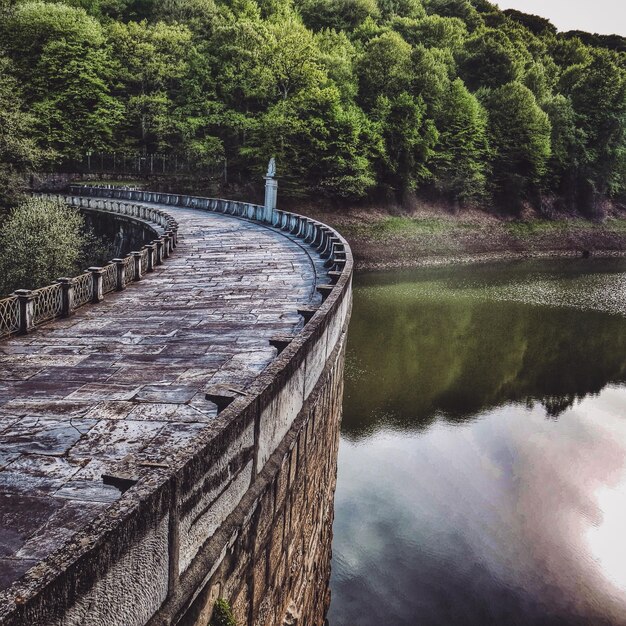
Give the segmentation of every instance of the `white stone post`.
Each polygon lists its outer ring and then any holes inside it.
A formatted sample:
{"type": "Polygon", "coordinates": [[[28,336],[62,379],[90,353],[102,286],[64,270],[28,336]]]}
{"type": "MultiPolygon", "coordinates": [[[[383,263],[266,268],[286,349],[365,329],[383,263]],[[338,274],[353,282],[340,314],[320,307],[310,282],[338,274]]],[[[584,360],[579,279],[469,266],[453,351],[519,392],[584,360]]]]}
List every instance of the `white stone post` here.
{"type": "Polygon", "coordinates": [[[277,205],[277,196],[278,182],[275,178],[276,171],[275,160],[272,156],[269,162],[266,176],[264,177],[265,183],[264,221],[271,224],[273,213],[276,209],[277,205]]]}

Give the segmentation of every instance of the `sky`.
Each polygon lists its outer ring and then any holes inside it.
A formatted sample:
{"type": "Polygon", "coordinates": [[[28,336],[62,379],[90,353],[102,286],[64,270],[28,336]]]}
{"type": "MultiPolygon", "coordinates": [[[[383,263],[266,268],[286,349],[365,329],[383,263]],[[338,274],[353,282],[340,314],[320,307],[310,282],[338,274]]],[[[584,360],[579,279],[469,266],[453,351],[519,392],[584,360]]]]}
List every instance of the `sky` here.
{"type": "Polygon", "coordinates": [[[551,20],[558,29],[563,31],[572,30],[581,30],[603,34],[618,34],[626,37],[626,0],[493,0],[502,9],[512,8],[529,13],[543,16],[551,20]]]}

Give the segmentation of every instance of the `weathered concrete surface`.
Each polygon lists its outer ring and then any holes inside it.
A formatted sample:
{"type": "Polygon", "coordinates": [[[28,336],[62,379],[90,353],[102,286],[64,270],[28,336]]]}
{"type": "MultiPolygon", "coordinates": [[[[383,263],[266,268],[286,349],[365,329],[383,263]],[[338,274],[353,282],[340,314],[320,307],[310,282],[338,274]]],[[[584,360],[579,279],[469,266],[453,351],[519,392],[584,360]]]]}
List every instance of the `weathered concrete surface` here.
{"type": "MultiPolygon", "coordinates": [[[[310,399],[324,386],[332,389],[350,305],[349,272],[323,305],[315,288],[330,278],[311,247],[285,234],[233,218],[169,206],[165,209],[178,220],[180,241],[175,254],[154,275],[97,306],[83,308],[72,319],[55,322],[30,335],[0,344],[2,383],[0,391],[0,547],[5,588],[26,571],[27,575],[0,595],[0,624],[133,624],[174,623],[191,615],[202,597],[204,613],[211,608],[203,587],[218,574],[224,580],[224,564],[257,509],[250,495],[281,481],[276,460],[310,418],[310,399]],[[205,394],[216,390],[235,399],[220,415],[205,394]],[[278,359],[269,341],[273,336],[298,334],[278,359]],[[297,309],[313,305],[320,310],[305,328],[297,309]]],[[[318,464],[324,473],[325,494],[334,489],[334,451],[330,444],[331,462],[318,464]]],[[[257,583],[262,588],[248,604],[248,617],[262,614],[258,599],[277,586],[257,583]]],[[[320,545],[329,545],[329,524],[316,530],[320,545]]],[[[337,424],[338,409],[325,417],[327,425],[337,424]]],[[[228,576],[229,595],[238,579],[228,576]]],[[[299,508],[303,524],[310,509],[299,508]]]]}

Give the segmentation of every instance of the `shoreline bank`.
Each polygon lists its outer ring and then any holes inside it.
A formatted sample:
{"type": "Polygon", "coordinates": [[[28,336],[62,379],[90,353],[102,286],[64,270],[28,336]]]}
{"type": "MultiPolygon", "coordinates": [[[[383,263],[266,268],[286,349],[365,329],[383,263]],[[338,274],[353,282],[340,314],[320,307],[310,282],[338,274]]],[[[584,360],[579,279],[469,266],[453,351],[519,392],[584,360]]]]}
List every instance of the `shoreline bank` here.
{"type": "Polygon", "coordinates": [[[382,211],[353,209],[342,213],[309,209],[302,212],[310,217],[323,221],[343,234],[351,245],[355,261],[355,269],[360,272],[478,263],[496,261],[541,258],[619,257],[626,256],[626,215],[613,216],[600,223],[588,220],[566,218],[551,220],[536,218],[513,220],[478,212],[467,212],[456,216],[430,212],[395,215],[382,211]]]}

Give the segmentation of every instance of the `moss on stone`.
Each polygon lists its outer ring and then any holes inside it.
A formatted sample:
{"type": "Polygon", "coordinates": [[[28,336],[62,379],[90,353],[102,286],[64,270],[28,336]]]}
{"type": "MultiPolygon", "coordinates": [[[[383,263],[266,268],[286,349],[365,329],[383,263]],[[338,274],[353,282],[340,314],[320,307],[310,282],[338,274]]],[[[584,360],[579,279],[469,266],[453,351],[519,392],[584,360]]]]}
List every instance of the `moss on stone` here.
{"type": "Polygon", "coordinates": [[[213,614],[208,626],[237,626],[236,622],[229,604],[225,599],[218,599],[214,605],[213,614]]]}

